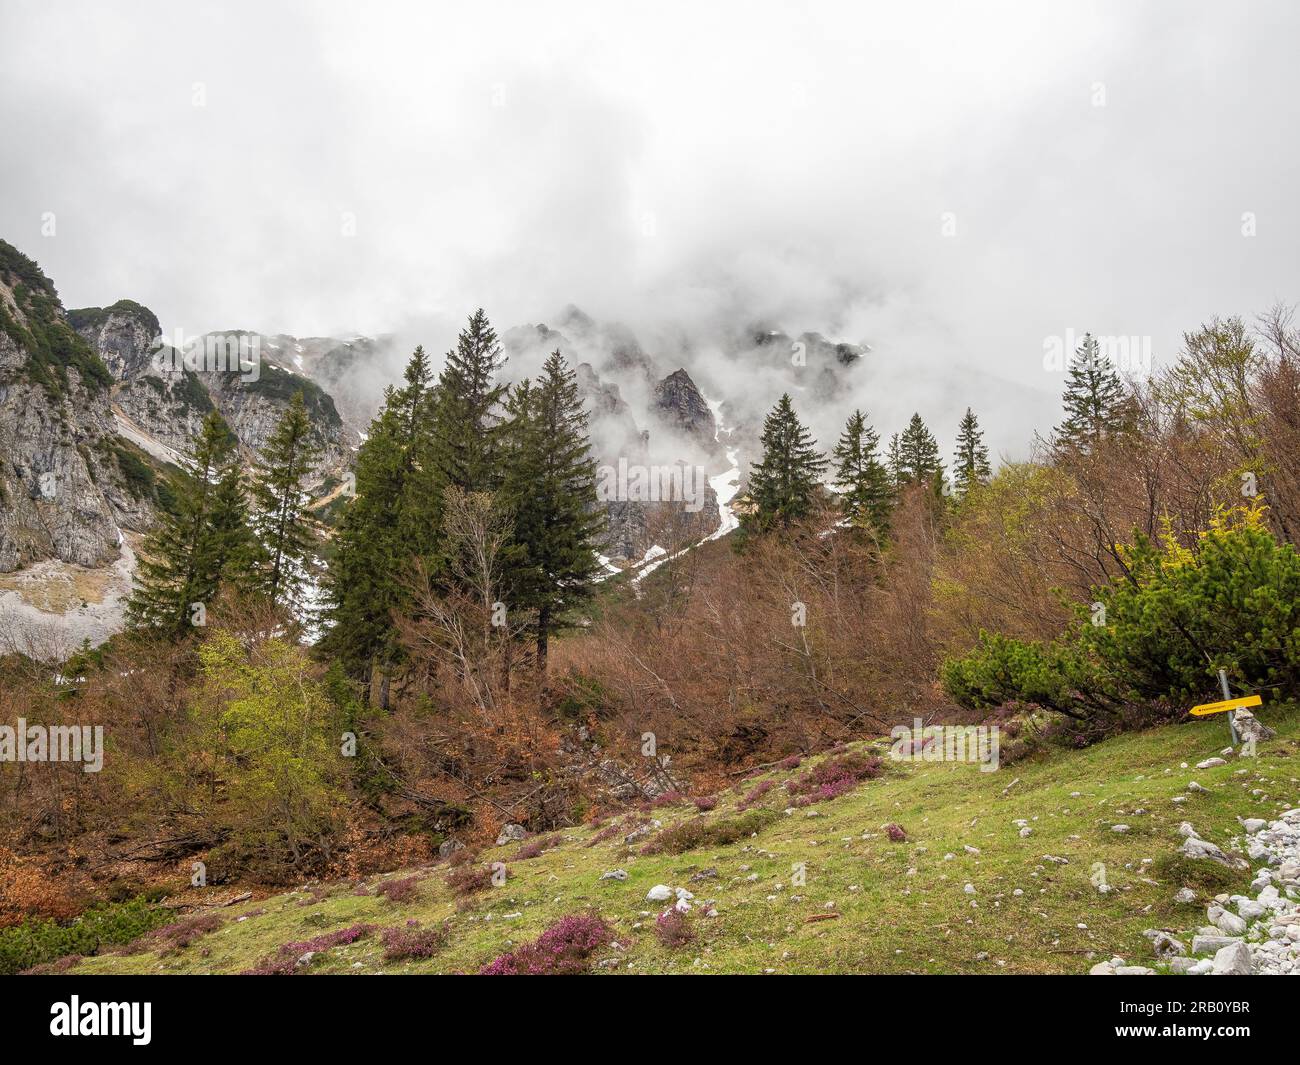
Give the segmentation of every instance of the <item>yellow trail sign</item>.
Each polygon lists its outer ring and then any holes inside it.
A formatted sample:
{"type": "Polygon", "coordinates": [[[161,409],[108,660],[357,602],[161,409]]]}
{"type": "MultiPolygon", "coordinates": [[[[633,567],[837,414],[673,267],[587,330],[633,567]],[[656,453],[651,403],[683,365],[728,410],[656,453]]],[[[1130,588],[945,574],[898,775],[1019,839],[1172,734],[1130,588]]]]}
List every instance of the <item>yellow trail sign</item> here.
{"type": "Polygon", "coordinates": [[[1195,706],[1188,712],[1194,716],[1204,716],[1246,707],[1261,705],[1262,700],[1259,694],[1245,697],[1195,706]]]}

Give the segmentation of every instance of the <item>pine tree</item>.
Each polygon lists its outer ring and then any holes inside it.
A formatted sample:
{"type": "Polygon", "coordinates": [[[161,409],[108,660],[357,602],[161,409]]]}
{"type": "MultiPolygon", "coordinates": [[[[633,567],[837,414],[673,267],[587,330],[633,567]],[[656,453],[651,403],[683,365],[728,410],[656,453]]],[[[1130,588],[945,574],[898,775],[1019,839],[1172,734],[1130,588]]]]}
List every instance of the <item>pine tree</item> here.
{"type": "Polygon", "coordinates": [[[1055,442],[1061,449],[1089,452],[1103,439],[1122,430],[1126,420],[1124,387],[1108,359],[1101,354],[1097,339],[1087,333],[1071,361],[1062,400],[1066,417],[1055,433],[1055,442]]]}
{"type": "Polygon", "coordinates": [[[918,413],[914,413],[906,429],[891,444],[891,455],[895,476],[899,484],[931,483],[942,476],[943,466],[939,459],[939,450],[937,442],[926,426],[918,413]]]}
{"type": "Polygon", "coordinates": [[[574,373],[557,349],[547,360],[536,384],[523,380],[510,398],[503,500],[513,513],[515,551],[508,560],[507,586],[508,610],[525,609],[536,611],[536,667],[540,676],[546,675],[549,638],[565,624],[571,612],[591,596],[599,566],[596,555],[603,516],[597,505],[595,479],[596,462],[589,447],[588,421],[574,373]]]}
{"type": "Polygon", "coordinates": [[[263,558],[256,580],[262,591],[275,601],[300,611],[307,562],[315,538],[304,519],[307,497],[301,484],[321,451],[310,439],[311,425],[305,410],[303,395],[300,390],[294,394],[292,401],[263,450],[253,484],[253,527],[262,548],[263,558]]]}
{"type": "Polygon", "coordinates": [[[969,407],[960,423],[957,439],[957,447],[954,457],[953,478],[958,497],[964,499],[974,485],[986,483],[991,473],[987,447],[983,444],[983,433],[973,412],[969,407]]]}
{"type": "Polygon", "coordinates": [[[902,462],[900,434],[892,433],[890,439],[886,456],[885,464],[890,476],[895,490],[901,488],[905,482],[902,475],[902,462]]]}
{"type": "Polygon", "coordinates": [[[828,463],[818,451],[808,429],[800,423],[787,392],[765,419],[762,436],[763,456],[750,472],[749,495],[756,509],[744,519],[747,525],[763,530],[802,519],[811,513],[821,476],[828,463]]]}
{"type": "Polygon", "coordinates": [[[863,412],[857,410],[850,417],[843,433],[833,452],[836,463],[836,483],[842,491],[840,501],[846,515],[854,526],[868,526],[881,531],[886,527],[892,502],[892,485],[890,475],[878,458],[879,435],[867,424],[863,412]]]}
{"type": "Polygon", "coordinates": [[[448,353],[445,367],[439,379],[435,465],[444,483],[468,491],[492,491],[501,478],[498,454],[502,430],[500,414],[507,388],[495,380],[506,361],[495,333],[481,307],[470,317],[468,325],[459,335],[456,348],[448,353]]]}
{"type": "Polygon", "coordinates": [[[236,438],[215,409],[205,418],[195,443],[193,463],[173,479],[173,505],[162,513],[160,523],[145,541],[137,568],[136,585],[128,604],[128,618],[133,625],[158,629],[177,637],[190,625],[204,624],[207,610],[226,581],[239,581],[247,575],[255,545],[249,528],[247,504],[236,438]]]}
{"type": "Polygon", "coordinates": [[[368,437],[357,454],[354,497],[344,511],[336,538],[336,549],[327,574],[325,616],[330,626],[320,642],[321,652],[339,661],[350,678],[367,681],[369,693],[377,673],[384,677],[399,653],[392,613],[403,603],[402,575],[420,546],[414,535],[423,529],[432,537],[433,530],[416,522],[410,489],[417,466],[417,455],[427,437],[431,395],[429,363],[421,347],[417,347],[405,369],[405,387],[386,390],[384,407],[371,424],[368,437]]]}

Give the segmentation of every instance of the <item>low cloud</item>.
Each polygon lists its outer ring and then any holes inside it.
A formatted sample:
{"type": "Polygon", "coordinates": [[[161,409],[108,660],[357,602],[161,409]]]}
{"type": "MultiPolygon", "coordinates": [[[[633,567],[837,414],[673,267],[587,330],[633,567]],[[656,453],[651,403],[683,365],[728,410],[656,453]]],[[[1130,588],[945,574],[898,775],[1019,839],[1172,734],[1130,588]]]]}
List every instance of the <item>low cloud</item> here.
{"type": "Polygon", "coordinates": [[[11,3],[0,9],[0,120],[8,143],[0,190],[0,234],[42,262],[70,307],[133,297],[188,334],[237,327],[301,335],[395,334],[397,355],[375,373],[390,376],[414,341],[440,354],[470,310],[483,305],[499,328],[551,319],[570,302],[602,321],[624,321],[671,370],[686,338],[702,388],[766,403],[777,382],[719,355],[726,337],[753,323],[872,345],[870,358],[834,402],[806,409],[826,447],[845,411],[862,405],[887,437],[919,409],[947,448],[967,404],[980,413],[995,451],[1017,456],[1056,419],[1060,379],[1042,367],[1045,341],[1068,331],[1149,337],[1157,361],[1175,356],[1182,331],[1217,313],[1247,313],[1298,297],[1295,120],[1300,98],[1291,54],[1300,16],[1291,4],[1181,5],[1175,20],[1164,5],[907,5],[671,4],[623,13],[598,4],[504,5],[452,11],[416,4],[237,4],[191,10],[159,3],[11,3]]]}

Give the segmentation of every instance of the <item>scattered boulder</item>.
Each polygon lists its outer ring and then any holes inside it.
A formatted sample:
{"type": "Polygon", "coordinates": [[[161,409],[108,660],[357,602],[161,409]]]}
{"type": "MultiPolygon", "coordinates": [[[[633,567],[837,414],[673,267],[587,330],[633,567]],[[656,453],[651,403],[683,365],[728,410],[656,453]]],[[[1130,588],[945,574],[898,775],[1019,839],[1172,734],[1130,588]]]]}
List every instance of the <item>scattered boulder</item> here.
{"type": "Polygon", "coordinates": [[[527,832],[523,825],[512,823],[507,823],[501,829],[496,842],[496,846],[503,846],[511,842],[516,842],[521,841],[526,838],[527,832]]]}
{"type": "Polygon", "coordinates": [[[1216,975],[1250,975],[1252,971],[1250,951],[1243,942],[1238,941],[1221,948],[1216,952],[1212,965],[1212,972],[1216,975]]]}
{"type": "Polygon", "coordinates": [[[1153,929],[1146,929],[1142,934],[1152,942],[1155,953],[1158,958],[1171,958],[1186,955],[1188,950],[1184,944],[1163,930],[1153,929]]]}
{"type": "Polygon", "coordinates": [[[1204,935],[1198,934],[1193,938],[1192,947],[1192,954],[1203,954],[1220,950],[1225,947],[1242,941],[1237,937],[1222,935],[1204,935]]]}
{"type": "Polygon", "coordinates": [[[1238,915],[1226,910],[1218,904],[1213,904],[1208,907],[1209,922],[1229,936],[1240,936],[1245,933],[1247,926],[1246,921],[1238,915]]]}
{"type": "Polygon", "coordinates": [[[1234,724],[1238,734],[1243,742],[1259,742],[1273,738],[1276,734],[1275,730],[1262,723],[1253,713],[1245,709],[1240,709],[1234,712],[1234,724]]]}
{"type": "Polygon", "coordinates": [[[1230,859],[1218,846],[1210,842],[1194,837],[1187,837],[1180,848],[1180,853],[1189,858],[1199,860],[1206,859],[1211,860],[1230,868],[1239,868],[1241,864],[1239,860],[1230,859]]]}

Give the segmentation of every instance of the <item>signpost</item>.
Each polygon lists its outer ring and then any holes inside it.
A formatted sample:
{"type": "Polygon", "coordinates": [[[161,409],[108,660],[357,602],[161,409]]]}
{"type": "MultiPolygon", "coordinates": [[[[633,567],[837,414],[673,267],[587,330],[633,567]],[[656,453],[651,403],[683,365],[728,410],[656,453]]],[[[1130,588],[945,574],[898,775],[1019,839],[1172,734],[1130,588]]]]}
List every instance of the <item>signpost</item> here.
{"type": "Polygon", "coordinates": [[[1233,747],[1238,745],[1239,739],[1235,725],[1233,711],[1239,708],[1261,705],[1262,701],[1260,695],[1255,695],[1232,699],[1225,670],[1220,668],[1218,676],[1224,697],[1223,701],[1195,706],[1188,712],[1193,716],[1206,716],[1218,713],[1226,712],[1233,747]]]}

